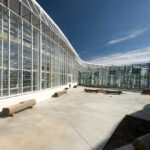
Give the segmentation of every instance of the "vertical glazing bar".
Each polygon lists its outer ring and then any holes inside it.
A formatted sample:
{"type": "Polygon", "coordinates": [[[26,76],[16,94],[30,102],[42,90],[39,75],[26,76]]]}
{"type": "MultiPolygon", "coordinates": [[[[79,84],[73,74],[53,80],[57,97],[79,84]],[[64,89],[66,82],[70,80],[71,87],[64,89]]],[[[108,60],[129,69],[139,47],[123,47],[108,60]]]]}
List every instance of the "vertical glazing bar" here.
{"type": "MultiPolygon", "coordinates": [[[[50,87],[52,88],[52,47],[51,48],[50,46],[50,87]]],[[[50,31],[50,37],[51,37],[51,33],[52,34],[50,31]]],[[[51,42],[52,43],[52,39],[50,38],[51,42]]],[[[50,45],[51,46],[53,45],[51,43],[50,45]]]]}
{"type": "Polygon", "coordinates": [[[31,91],[33,91],[33,26],[31,26],[31,91]]]}
{"type": "Polygon", "coordinates": [[[23,21],[22,19],[21,28],[21,93],[23,93],[23,21]]]}
{"type": "MultiPolygon", "coordinates": [[[[1,96],[3,96],[3,38],[2,40],[2,44],[1,47],[2,45],[1,49],[2,47],[1,56],[1,67],[2,65],[1,74],[1,96]]],[[[3,36],[3,6],[2,8],[2,38],[3,36]]]]}
{"type": "Polygon", "coordinates": [[[8,97],[10,94],[10,10],[8,10],[8,97]]]}
{"type": "Polygon", "coordinates": [[[60,86],[60,55],[59,57],[60,53],[60,47],[58,45],[58,70],[57,77],[58,75],[58,80],[57,83],[58,81],[58,86],[60,86]]]}
{"type": "Polygon", "coordinates": [[[41,19],[41,11],[40,14],[40,50],[39,59],[40,57],[39,62],[39,88],[41,91],[42,87],[42,32],[41,19]]]}
{"type": "Polygon", "coordinates": [[[67,76],[67,80],[66,78],[67,82],[66,80],[67,84],[68,84],[68,74],[69,76],[68,71],[68,67],[69,63],[68,65],[68,60],[69,54],[68,56],[69,53],[68,52],[69,48],[67,46],[67,56],[66,65],[67,67],[66,68],[67,76]]]}

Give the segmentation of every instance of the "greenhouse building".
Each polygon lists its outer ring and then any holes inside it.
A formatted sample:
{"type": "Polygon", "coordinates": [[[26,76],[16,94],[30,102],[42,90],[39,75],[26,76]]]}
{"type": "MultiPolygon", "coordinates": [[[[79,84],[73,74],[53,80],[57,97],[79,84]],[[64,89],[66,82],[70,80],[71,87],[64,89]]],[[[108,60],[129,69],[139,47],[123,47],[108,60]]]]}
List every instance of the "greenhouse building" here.
{"type": "Polygon", "coordinates": [[[103,66],[86,62],[81,59],[69,41],[60,29],[50,17],[35,0],[0,0],[0,99],[4,103],[13,103],[31,98],[41,101],[52,96],[54,92],[67,88],[71,88],[75,85],[106,87],[120,88],[143,89],[150,89],[150,63],[144,64],[125,66],[103,66]]]}

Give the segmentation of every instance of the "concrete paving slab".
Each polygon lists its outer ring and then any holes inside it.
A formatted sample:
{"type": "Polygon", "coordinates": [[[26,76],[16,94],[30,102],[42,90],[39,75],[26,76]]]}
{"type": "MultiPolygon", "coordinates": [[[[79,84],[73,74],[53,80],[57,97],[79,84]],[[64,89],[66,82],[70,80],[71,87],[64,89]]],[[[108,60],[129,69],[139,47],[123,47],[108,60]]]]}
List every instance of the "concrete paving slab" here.
{"type": "MultiPolygon", "coordinates": [[[[49,99],[37,104],[34,109],[28,109],[19,113],[17,113],[15,117],[0,118],[0,149],[9,150],[62,150],[95,150],[98,146],[98,150],[102,149],[102,148],[114,131],[118,124],[126,114],[135,113],[132,115],[138,115],[136,112],[143,110],[144,107],[150,103],[148,96],[143,96],[138,93],[130,92],[123,92],[126,94],[118,95],[106,95],[99,93],[85,93],[83,87],[77,87],[79,88],[69,90],[68,93],[58,98],[53,98],[49,99]]],[[[149,117],[150,113],[147,109],[144,113],[147,114],[145,118],[149,117]]]]}

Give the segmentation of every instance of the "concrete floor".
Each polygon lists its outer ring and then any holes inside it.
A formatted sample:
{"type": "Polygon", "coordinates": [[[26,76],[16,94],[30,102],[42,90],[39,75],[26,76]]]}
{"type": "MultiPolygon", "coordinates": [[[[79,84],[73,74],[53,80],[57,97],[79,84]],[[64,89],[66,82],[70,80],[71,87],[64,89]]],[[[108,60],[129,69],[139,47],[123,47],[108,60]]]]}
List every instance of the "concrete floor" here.
{"type": "Polygon", "coordinates": [[[146,119],[150,119],[150,111],[141,111],[146,105],[150,103],[150,96],[143,96],[138,93],[128,92],[123,92],[126,94],[118,95],[106,95],[99,93],[85,93],[83,87],[78,87],[77,89],[73,89],[69,90],[67,94],[62,96],[58,98],[52,98],[48,100],[42,102],[38,104],[32,109],[28,109],[19,113],[17,113],[15,117],[0,118],[0,150],[96,150],[100,150],[107,141],[117,126],[117,125],[126,114],[132,114],[146,119]]]}

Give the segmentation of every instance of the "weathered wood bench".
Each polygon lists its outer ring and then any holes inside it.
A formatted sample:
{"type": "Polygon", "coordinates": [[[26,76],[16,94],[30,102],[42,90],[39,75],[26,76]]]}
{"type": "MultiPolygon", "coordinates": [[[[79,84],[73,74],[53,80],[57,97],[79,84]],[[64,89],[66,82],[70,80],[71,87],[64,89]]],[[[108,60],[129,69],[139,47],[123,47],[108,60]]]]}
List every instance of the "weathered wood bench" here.
{"type": "Polygon", "coordinates": [[[120,94],[118,95],[122,94],[122,91],[117,91],[107,90],[99,89],[98,91],[99,93],[108,94],[120,94]]]}
{"type": "Polygon", "coordinates": [[[84,91],[87,92],[92,93],[93,92],[98,93],[98,89],[86,89],[85,87],[84,91]]]}
{"type": "Polygon", "coordinates": [[[74,85],[73,88],[77,88],[77,85],[74,85]]]}
{"type": "Polygon", "coordinates": [[[122,94],[122,91],[115,91],[109,90],[111,91],[107,90],[106,93],[107,94],[118,94],[118,95],[122,94]]]}
{"type": "Polygon", "coordinates": [[[30,100],[21,102],[21,103],[14,105],[4,108],[3,107],[2,114],[2,115],[7,116],[11,115],[12,117],[15,116],[15,113],[19,112],[28,108],[33,108],[33,107],[36,103],[37,102],[33,99],[30,100]]]}
{"type": "Polygon", "coordinates": [[[65,90],[58,92],[54,93],[53,97],[58,97],[62,95],[67,93],[67,90],[65,90]]]}
{"type": "Polygon", "coordinates": [[[144,95],[150,95],[150,90],[143,90],[141,94],[144,95]]]}
{"type": "Polygon", "coordinates": [[[98,88],[98,93],[108,94],[106,92],[106,90],[100,89],[99,89],[98,88]]]}
{"type": "Polygon", "coordinates": [[[147,134],[134,140],[133,143],[134,149],[137,150],[150,150],[150,133],[148,134],[147,134]]]}

